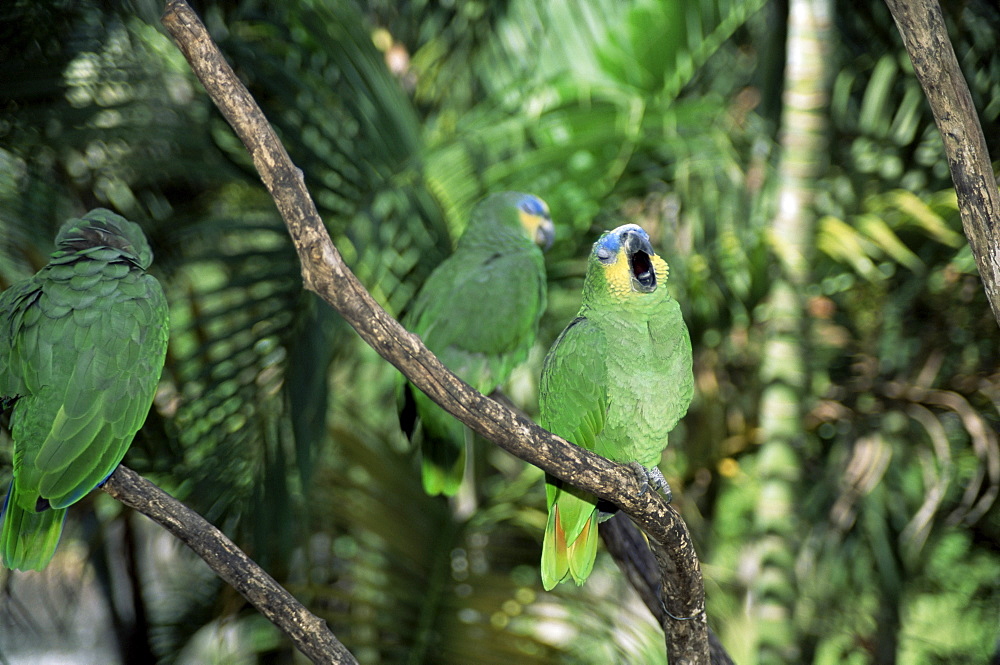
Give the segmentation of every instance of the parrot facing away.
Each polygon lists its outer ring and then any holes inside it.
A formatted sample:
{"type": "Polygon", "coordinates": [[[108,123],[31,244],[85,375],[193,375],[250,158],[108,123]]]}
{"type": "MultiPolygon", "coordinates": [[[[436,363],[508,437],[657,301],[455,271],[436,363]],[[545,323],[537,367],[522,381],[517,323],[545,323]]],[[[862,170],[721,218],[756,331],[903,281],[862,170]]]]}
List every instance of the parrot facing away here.
{"type": "MultiPolygon", "coordinates": [[[[525,360],[534,341],[546,300],[546,280],[542,250],[550,246],[555,232],[546,203],[534,195],[517,192],[505,192],[488,196],[475,205],[468,225],[452,255],[435,268],[422,287],[403,322],[453,372],[483,394],[488,394],[508,379],[513,369],[525,360]]],[[[413,444],[421,450],[422,483],[427,494],[452,496],[457,492],[463,477],[467,447],[465,426],[406,381],[400,392],[400,424],[413,444]]]]}
{"type": "Polygon", "coordinates": [[[42,570],[49,562],[58,543],[67,508],[104,482],[119,464],[150,409],[164,363],[168,336],[168,306],[159,282],[147,272],[153,256],[141,227],[107,210],[97,208],[79,219],[68,220],[59,231],[49,263],[33,276],[15,284],[0,295],[0,402],[10,407],[10,430],[13,443],[13,479],[0,516],[0,556],[6,568],[42,570]]]}
{"type": "MultiPolygon", "coordinates": [[[[668,266],[654,251],[644,229],[629,223],[603,234],[594,245],[588,260],[580,312],[558,337],[544,360],[539,390],[540,424],[554,434],[616,462],[655,467],[668,441],[668,434],[687,410],[693,395],[692,351],[689,334],[678,304],[666,290],[668,266]]],[[[597,554],[598,498],[547,475],[546,482],[548,517],[542,547],[541,575],[546,591],[571,578],[579,585],[589,576],[597,554]]]]}

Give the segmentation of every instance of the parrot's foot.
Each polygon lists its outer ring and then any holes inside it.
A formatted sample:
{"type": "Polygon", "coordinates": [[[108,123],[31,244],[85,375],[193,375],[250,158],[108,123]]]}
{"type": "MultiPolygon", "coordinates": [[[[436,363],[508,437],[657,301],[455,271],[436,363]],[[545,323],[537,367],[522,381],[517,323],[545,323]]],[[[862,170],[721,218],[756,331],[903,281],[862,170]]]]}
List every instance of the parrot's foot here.
{"type": "Polygon", "coordinates": [[[627,465],[632,469],[640,485],[640,496],[644,495],[647,490],[651,488],[655,491],[661,491],[668,503],[672,502],[672,491],[667,481],[658,467],[648,468],[637,462],[631,462],[627,465]]]}

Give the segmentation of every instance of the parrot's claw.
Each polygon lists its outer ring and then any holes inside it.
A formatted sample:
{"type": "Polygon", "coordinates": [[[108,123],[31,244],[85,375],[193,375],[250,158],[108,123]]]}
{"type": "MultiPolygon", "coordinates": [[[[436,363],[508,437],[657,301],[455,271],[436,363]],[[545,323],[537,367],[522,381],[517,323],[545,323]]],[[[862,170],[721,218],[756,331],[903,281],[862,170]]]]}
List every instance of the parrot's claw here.
{"type": "Polygon", "coordinates": [[[627,465],[632,469],[640,485],[640,496],[644,495],[647,490],[651,488],[655,491],[661,491],[668,503],[672,502],[672,491],[664,476],[658,467],[648,468],[637,462],[631,462],[627,465]]]}

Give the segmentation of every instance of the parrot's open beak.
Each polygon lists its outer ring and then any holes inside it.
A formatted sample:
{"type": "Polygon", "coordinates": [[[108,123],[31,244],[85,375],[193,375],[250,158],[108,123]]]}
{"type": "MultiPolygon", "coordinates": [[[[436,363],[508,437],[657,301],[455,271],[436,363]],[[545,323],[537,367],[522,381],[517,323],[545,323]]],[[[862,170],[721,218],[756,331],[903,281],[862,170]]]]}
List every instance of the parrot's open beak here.
{"type": "Polygon", "coordinates": [[[655,253],[648,239],[636,232],[628,231],[623,236],[623,248],[628,259],[632,286],[634,291],[644,293],[650,293],[656,290],[657,286],[656,275],[650,258],[655,253]]]}

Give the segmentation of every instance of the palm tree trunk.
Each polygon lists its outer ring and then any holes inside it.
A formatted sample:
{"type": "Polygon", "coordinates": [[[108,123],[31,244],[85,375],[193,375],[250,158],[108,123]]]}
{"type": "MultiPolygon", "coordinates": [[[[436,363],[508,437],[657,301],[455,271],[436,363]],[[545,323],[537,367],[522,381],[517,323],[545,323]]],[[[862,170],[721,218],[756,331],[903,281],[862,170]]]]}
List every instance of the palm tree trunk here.
{"type": "Polygon", "coordinates": [[[808,324],[803,288],[810,282],[810,266],[816,217],[812,208],[816,180],[826,169],[826,109],[829,97],[831,0],[790,0],[780,143],[778,209],[773,226],[773,246],[781,268],[769,297],[768,339],[760,372],[765,386],[761,404],[761,449],[755,461],[760,490],[756,511],[755,542],[751,550],[757,573],[750,586],[749,605],[757,630],[759,663],[793,663],[799,658],[794,617],[797,590],[793,572],[802,529],[794,509],[801,490],[801,451],[809,385],[806,348],[808,324]]]}

